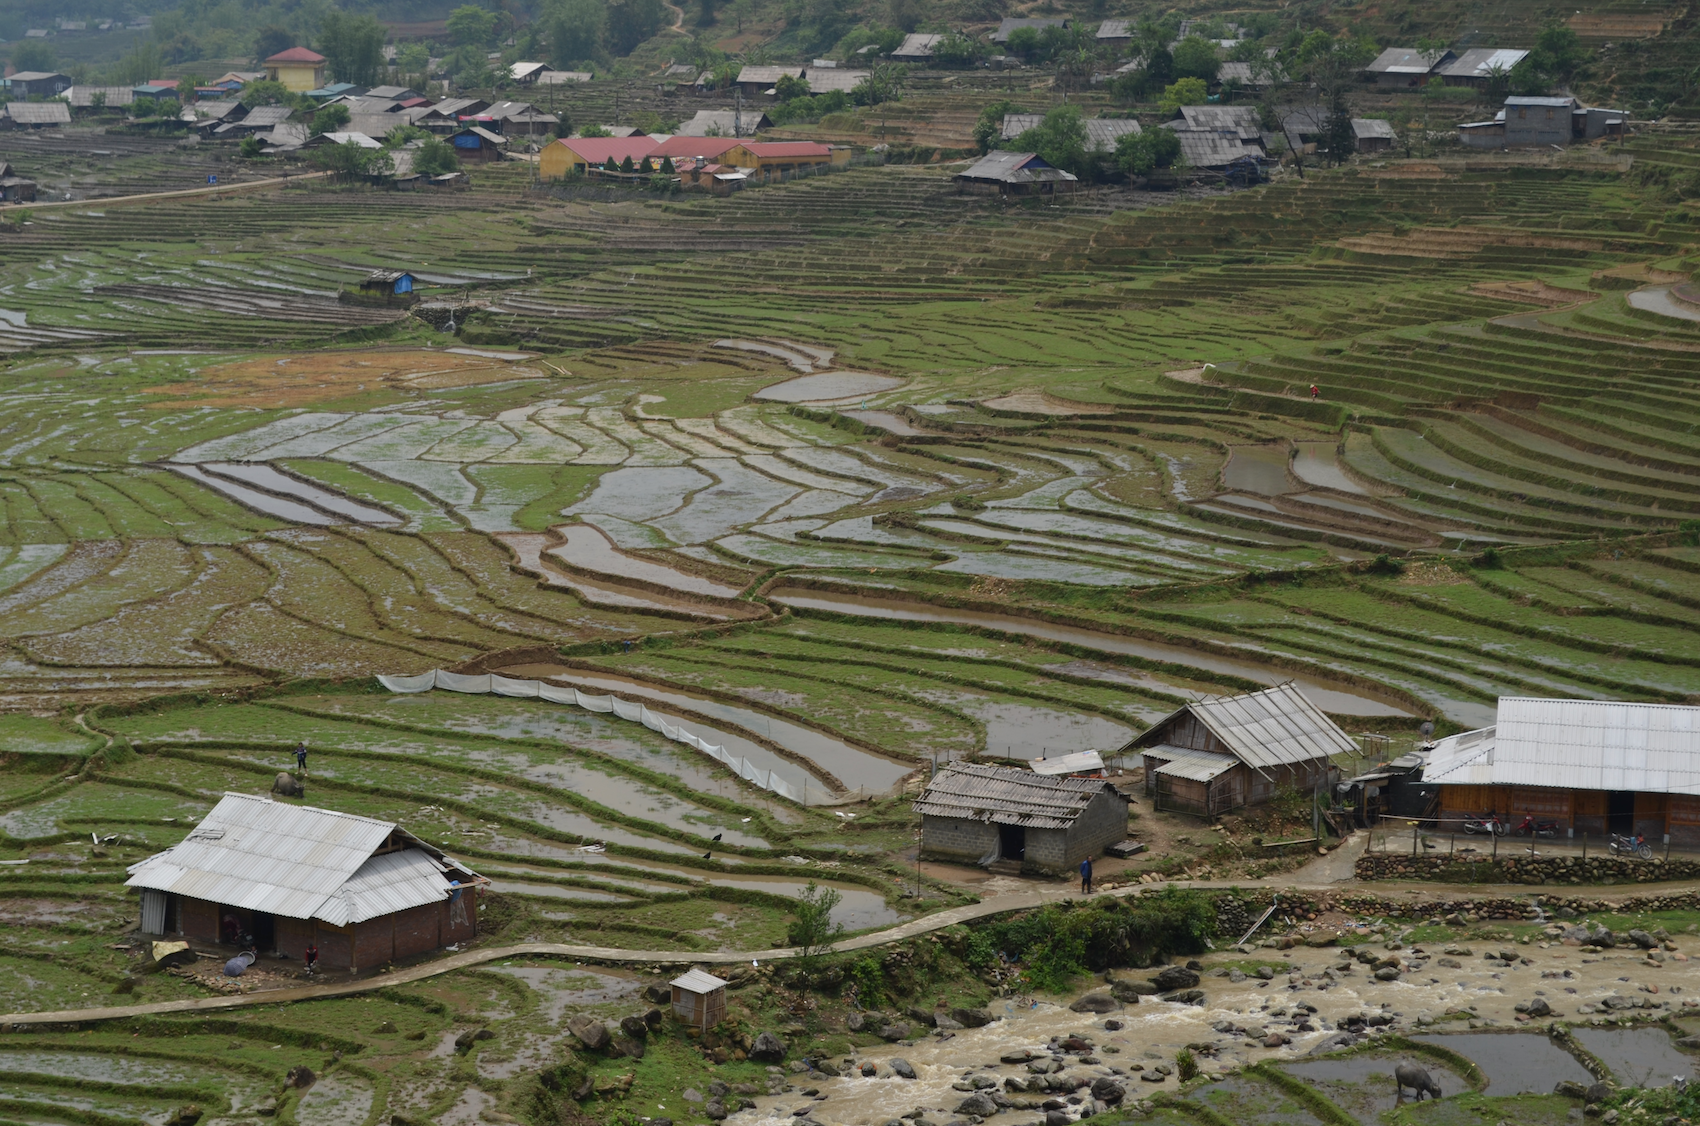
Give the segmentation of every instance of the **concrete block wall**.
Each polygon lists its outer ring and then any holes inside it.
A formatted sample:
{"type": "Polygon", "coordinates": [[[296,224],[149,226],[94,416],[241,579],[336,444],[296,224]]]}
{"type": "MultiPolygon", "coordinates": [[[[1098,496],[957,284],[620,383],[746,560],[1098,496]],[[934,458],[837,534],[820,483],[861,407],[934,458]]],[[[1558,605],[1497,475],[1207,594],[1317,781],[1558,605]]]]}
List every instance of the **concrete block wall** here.
{"type": "Polygon", "coordinates": [[[973,863],[989,852],[998,839],[1000,831],[996,825],[980,821],[924,815],[922,827],[922,854],[928,857],[973,863]]]}

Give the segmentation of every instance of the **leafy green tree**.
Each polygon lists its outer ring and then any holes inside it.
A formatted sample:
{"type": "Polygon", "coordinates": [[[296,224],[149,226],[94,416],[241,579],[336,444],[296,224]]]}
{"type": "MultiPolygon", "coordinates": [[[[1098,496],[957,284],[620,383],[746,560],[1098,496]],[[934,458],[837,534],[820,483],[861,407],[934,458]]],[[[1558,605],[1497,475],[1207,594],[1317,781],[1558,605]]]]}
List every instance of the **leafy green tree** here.
{"type": "Polygon", "coordinates": [[[579,135],[585,138],[606,138],[612,136],[611,132],[606,128],[600,125],[592,123],[584,126],[579,135]]]}
{"type": "Polygon", "coordinates": [[[1020,27],[1011,32],[1005,43],[1005,49],[1007,54],[1025,59],[1031,59],[1039,55],[1041,48],[1039,32],[1030,27],[1020,27]]]}
{"type": "Polygon", "coordinates": [[[191,105],[197,100],[196,87],[202,84],[199,76],[183,76],[179,81],[176,88],[176,96],[181,105],[191,105]]]}
{"type": "Polygon", "coordinates": [[[401,45],[398,49],[395,60],[396,68],[406,74],[423,74],[428,70],[430,58],[430,50],[425,44],[416,42],[401,45]]]}
{"type": "Polygon", "coordinates": [[[612,156],[608,157],[603,166],[605,170],[613,172],[620,171],[619,166],[612,156]]]}
{"type": "Polygon", "coordinates": [[[413,165],[415,171],[426,176],[441,175],[461,170],[459,160],[451,144],[437,137],[428,137],[415,153],[413,165]]]}
{"type": "Polygon", "coordinates": [[[1215,80],[1221,64],[1216,44],[1196,35],[1189,35],[1174,46],[1171,53],[1175,75],[1182,77],[1195,77],[1208,83],[1215,80]]]}
{"type": "Polygon", "coordinates": [[[251,109],[257,106],[279,104],[292,106],[296,104],[296,95],[279,82],[271,81],[256,81],[244,86],[239,97],[240,103],[245,107],[251,109]]]}
{"type": "Polygon", "coordinates": [[[25,40],[10,47],[10,60],[15,68],[20,71],[54,72],[57,64],[56,56],[51,46],[44,42],[25,40]]]}
{"type": "Polygon", "coordinates": [[[841,923],[835,924],[831,919],[832,912],[842,900],[842,894],[832,887],[821,887],[811,880],[800,895],[794,912],[796,917],[788,926],[787,944],[798,948],[802,957],[810,958],[821,953],[842,937],[845,928],[841,923]]]}
{"type": "Polygon", "coordinates": [[[885,63],[875,63],[870,69],[870,74],[855,86],[850,94],[851,101],[858,105],[875,106],[888,102],[902,101],[903,68],[895,64],[885,63]]]}
{"type": "Polygon", "coordinates": [[[384,66],[383,47],[386,33],[382,25],[370,14],[354,15],[331,9],[321,18],[319,26],[320,51],[326,57],[328,68],[333,80],[365,86],[375,85],[384,66]]]}
{"type": "Polygon", "coordinates": [[[295,46],[296,38],[288,28],[276,23],[270,23],[260,28],[255,35],[254,46],[254,58],[259,62],[295,46]]]}
{"type": "Polygon", "coordinates": [[[965,67],[973,65],[987,53],[984,43],[978,39],[959,31],[950,30],[934,46],[933,63],[942,67],[965,67]]]}
{"type": "Polygon", "coordinates": [[[333,133],[341,131],[350,123],[350,112],[346,104],[338,102],[323,106],[315,112],[312,125],[315,134],[333,133]]]}
{"type": "Polygon", "coordinates": [[[810,86],[805,80],[788,75],[781,75],[774,86],[779,103],[786,103],[798,98],[805,98],[811,96],[810,86]]]}
{"type": "Polygon", "coordinates": [[[402,147],[416,140],[424,140],[429,138],[433,135],[418,126],[404,124],[392,127],[379,141],[387,148],[394,149],[402,147]]]}
{"type": "Polygon", "coordinates": [[[1356,138],[1349,109],[1343,91],[1336,91],[1333,97],[1322,140],[1330,163],[1337,165],[1346,162],[1355,150],[1356,138]]]}
{"type": "Polygon", "coordinates": [[[973,130],[973,137],[977,151],[982,154],[989,152],[993,149],[999,147],[1004,119],[1007,115],[1025,113],[1024,107],[1010,100],[1000,100],[987,105],[981,112],[973,130]]]}
{"type": "Polygon", "coordinates": [[[676,168],[671,160],[670,156],[664,156],[659,170],[662,174],[671,175],[676,174],[676,168]]]}
{"type": "Polygon", "coordinates": [[[369,149],[353,142],[346,142],[338,144],[327,144],[313,150],[315,162],[339,180],[349,181],[383,173],[392,168],[389,152],[383,149],[369,149]]]}
{"type": "Polygon", "coordinates": [[[554,0],[546,9],[542,23],[551,58],[555,66],[566,69],[578,63],[598,58],[601,54],[606,22],[606,10],[598,0],[554,0]]]}
{"type": "Polygon", "coordinates": [[[634,172],[634,165],[630,154],[627,154],[621,161],[618,167],[619,171],[626,173],[634,172]]]}
{"type": "Polygon", "coordinates": [[[1187,77],[1179,79],[1164,89],[1160,101],[1160,111],[1166,119],[1177,115],[1181,106],[1186,106],[1203,104],[1208,96],[1207,87],[1203,80],[1195,77],[1187,77]]]}
{"type": "Polygon", "coordinates": [[[1569,83],[1587,60],[1588,54],[1574,30],[1561,24],[1550,24],[1538,34],[1531,54],[1537,56],[1539,67],[1559,82],[1569,83]]]}
{"type": "Polygon", "coordinates": [[[606,37],[609,47],[615,54],[625,56],[641,43],[657,34],[664,25],[666,11],[661,0],[609,0],[607,7],[606,37]]]}
{"type": "Polygon", "coordinates": [[[1129,174],[1144,175],[1155,169],[1173,167],[1180,157],[1181,149],[1179,138],[1171,128],[1156,127],[1137,134],[1125,134],[1118,139],[1115,157],[1116,165],[1129,174]]]}
{"type": "Polygon", "coordinates": [[[99,114],[105,110],[106,106],[106,95],[104,91],[97,90],[91,95],[90,102],[90,108],[94,113],[99,114]]]}
{"type": "Polygon", "coordinates": [[[656,171],[654,164],[648,156],[645,156],[642,161],[637,170],[641,173],[650,174],[656,171]]]}
{"type": "Polygon", "coordinates": [[[446,21],[446,28],[452,43],[457,46],[480,47],[487,48],[494,41],[496,29],[496,13],[474,5],[463,5],[453,10],[446,21]]]}
{"type": "Polygon", "coordinates": [[[263,156],[263,145],[255,136],[247,136],[241,141],[238,147],[239,156],[244,159],[255,159],[263,156]]]}
{"type": "Polygon", "coordinates": [[[1015,150],[1034,152],[1052,166],[1069,172],[1083,180],[1094,178],[1097,170],[1095,157],[1087,148],[1087,131],[1084,118],[1079,105],[1067,104],[1050,109],[1038,125],[1025,131],[1015,139],[1012,146],[1015,150]]]}
{"type": "Polygon", "coordinates": [[[891,26],[907,34],[915,31],[927,17],[926,5],[922,0],[886,0],[886,15],[891,26]]]}
{"type": "Polygon", "coordinates": [[[1485,99],[1491,104],[1502,103],[1509,92],[1511,84],[1511,70],[1498,62],[1494,62],[1487,68],[1485,85],[1483,91],[1485,99]]]}

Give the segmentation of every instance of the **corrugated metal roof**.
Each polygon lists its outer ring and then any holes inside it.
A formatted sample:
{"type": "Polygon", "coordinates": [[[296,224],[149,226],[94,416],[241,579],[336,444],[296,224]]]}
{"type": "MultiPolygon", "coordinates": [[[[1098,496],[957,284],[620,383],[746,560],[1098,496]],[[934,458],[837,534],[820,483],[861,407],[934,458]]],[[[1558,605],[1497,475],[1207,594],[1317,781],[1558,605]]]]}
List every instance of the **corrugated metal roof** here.
{"type": "Polygon", "coordinates": [[[1176,717],[1190,712],[1238,758],[1257,769],[1327,758],[1335,754],[1358,751],[1355,743],[1294,685],[1284,684],[1262,691],[1229,697],[1213,697],[1189,704],[1154,724],[1147,732],[1131,742],[1130,746],[1154,745],[1159,733],[1176,717]]]}
{"type": "Polygon", "coordinates": [[[1700,794],[1700,707],[1669,704],[1513,697],[1499,698],[1492,780],[1494,784],[1601,790],[1700,794]]]}
{"type": "Polygon", "coordinates": [[[752,83],[771,85],[775,83],[782,77],[801,78],[805,68],[794,66],[746,65],[741,68],[736,80],[739,84],[752,83]]]}
{"type": "Polygon", "coordinates": [[[478,879],[472,872],[423,846],[372,857],[397,828],[391,823],[314,807],[290,805],[254,795],[228,793],[181,843],[131,866],[127,886],[160,890],[225,905],[301,919],[320,918],[337,925],[403,908],[367,909],[391,901],[413,907],[448,895],[447,869],[463,874],[466,881],[478,879]],[[426,864],[436,873],[433,894],[423,899],[426,864]]]}
{"type": "Polygon", "coordinates": [[[871,71],[863,69],[835,68],[811,68],[807,76],[806,81],[813,95],[836,90],[850,93],[863,81],[870,77],[871,71]]]}
{"type": "Polygon", "coordinates": [[[1457,59],[1441,68],[1438,73],[1444,77],[1453,78],[1487,78],[1495,67],[1508,71],[1528,56],[1529,51],[1520,49],[1486,48],[1474,48],[1465,51],[1457,59]]]}
{"type": "Polygon", "coordinates": [[[1208,782],[1238,765],[1238,760],[1231,756],[1168,745],[1163,745],[1146,750],[1143,757],[1160,761],[1162,765],[1147,769],[1149,773],[1203,782],[1208,782]]]}
{"type": "Polygon", "coordinates": [[[259,106],[251,108],[241,122],[243,127],[254,128],[261,128],[275,126],[286,122],[294,112],[292,108],[287,106],[259,106]]]}
{"type": "Polygon", "coordinates": [[[1107,19],[1100,24],[1095,36],[1098,40],[1131,38],[1133,19],[1107,19]]]}
{"type": "MultiPolygon", "coordinates": [[[[1136,119],[1088,118],[1083,123],[1086,129],[1088,150],[1107,153],[1114,152],[1121,136],[1127,134],[1138,134],[1143,130],[1136,119]]],[[[1014,140],[1026,131],[1039,126],[1044,120],[1044,114],[1013,113],[1006,114],[1003,120],[1001,136],[1003,140],[1014,140]]]]}
{"type": "Polygon", "coordinates": [[[1076,177],[1065,171],[1053,168],[1032,152],[1014,152],[995,150],[980,159],[959,175],[958,179],[991,180],[1007,183],[1032,183],[1046,181],[1074,181],[1076,177]]]}
{"type": "Polygon", "coordinates": [[[1396,139],[1396,135],[1390,121],[1383,119],[1352,118],[1351,123],[1355,136],[1358,140],[1377,138],[1396,139]]]}
{"type": "Polygon", "coordinates": [[[1450,736],[1437,742],[1431,750],[1423,774],[1423,782],[1455,785],[1491,785],[1496,741],[1496,727],[1487,727],[1450,736]]]}
{"type": "Polygon", "coordinates": [[[932,57],[939,41],[944,37],[941,33],[909,33],[901,44],[890,56],[895,59],[908,58],[924,59],[932,57]]]}
{"type": "Polygon", "coordinates": [[[69,105],[61,101],[51,101],[38,103],[12,102],[6,104],[6,115],[21,124],[39,125],[50,124],[69,124],[71,120],[69,105]]]}
{"type": "Polygon", "coordinates": [[[1103,771],[1105,766],[1101,753],[1095,749],[1052,757],[1030,760],[1029,768],[1037,774],[1055,776],[1091,771],[1103,771]]]}
{"type": "Polygon", "coordinates": [[[1248,157],[1257,158],[1265,154],[1259,144],[1249,145],[1231,133],[1176,128],[1174,131],[1181,144],[1182,157],[1187,165],[1196,168],[1221,168],[1248,157]]]}
{"type": "Polygon", "coordinates": [[[1363,69],[1370,74],[1401,74],[1420,75],[1427,74],[1439,64],[1449,61],[1453,54],[1450,50],[1422,52],[1414,48],[1389,47],[1363,69]]]}
{"type": "Polygon", "coordinates": [[[1207,105],[1203,106],[1181,106],[1180,111],[1188,129],[1232,133],[1243,139],[1254,139],[1260,135],[1261,125],[1257,108],[1252,106],[1234,106],[1207,105]]]}
{"type": "Polygon", "coordinates": [[[951,763],[937,774],[912,807],[918,814],[1040,828],[1069,828],[1093,798],[1106,789],[1116,792],[1105,780],[1045,776],[1028,770],[971,763],[951,763]]]}
{"type": "Polygon", "coordinates": [[[702,970],[693,968],[684,974],[670,981],[669,984],[687,991],[703,994],[728,986],[728,982],[702,970]]]}

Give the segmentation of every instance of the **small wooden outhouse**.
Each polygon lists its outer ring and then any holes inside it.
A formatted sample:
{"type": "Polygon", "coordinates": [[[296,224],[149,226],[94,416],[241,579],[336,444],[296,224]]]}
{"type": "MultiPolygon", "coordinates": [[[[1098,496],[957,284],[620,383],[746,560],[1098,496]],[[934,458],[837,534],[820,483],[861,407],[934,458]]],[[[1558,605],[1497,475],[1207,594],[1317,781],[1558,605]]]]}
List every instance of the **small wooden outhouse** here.
{"type": "Polygon", "coordinates": [[[669,982],[672,990],[672,1008],[676,1017],[686,1024],[705,1030],[719,1023],[725,1018],[727,1005],[726,996],[728,982],[698,969],[693,969],[669,982]]]}

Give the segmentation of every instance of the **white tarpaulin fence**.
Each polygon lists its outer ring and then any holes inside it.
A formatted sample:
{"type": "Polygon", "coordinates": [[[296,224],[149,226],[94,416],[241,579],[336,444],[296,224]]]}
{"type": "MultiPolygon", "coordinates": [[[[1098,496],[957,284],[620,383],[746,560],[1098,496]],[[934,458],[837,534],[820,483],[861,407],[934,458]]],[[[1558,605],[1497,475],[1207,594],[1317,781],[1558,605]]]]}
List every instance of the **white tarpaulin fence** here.
{"type": "Polygon", "coordinates": [[[589,696],[576,689],[532,680],[513,679],[494,674],[464,675],[437,670],[413,676],[377,676],[379,683],[395,693],[420,693],[436,688],[463,693],[540,699],[561,704],[573,705],[596,713],[611,713],[621,719],[637,722],[673,741],[682,743],[721,761],[742,779],[799,804],[805,804],[806,779],[800,787],[743,758],[731,754],[722,746],[708,743],[680,726],[674,726],[642,704],[611,695],[589,696]]]}

